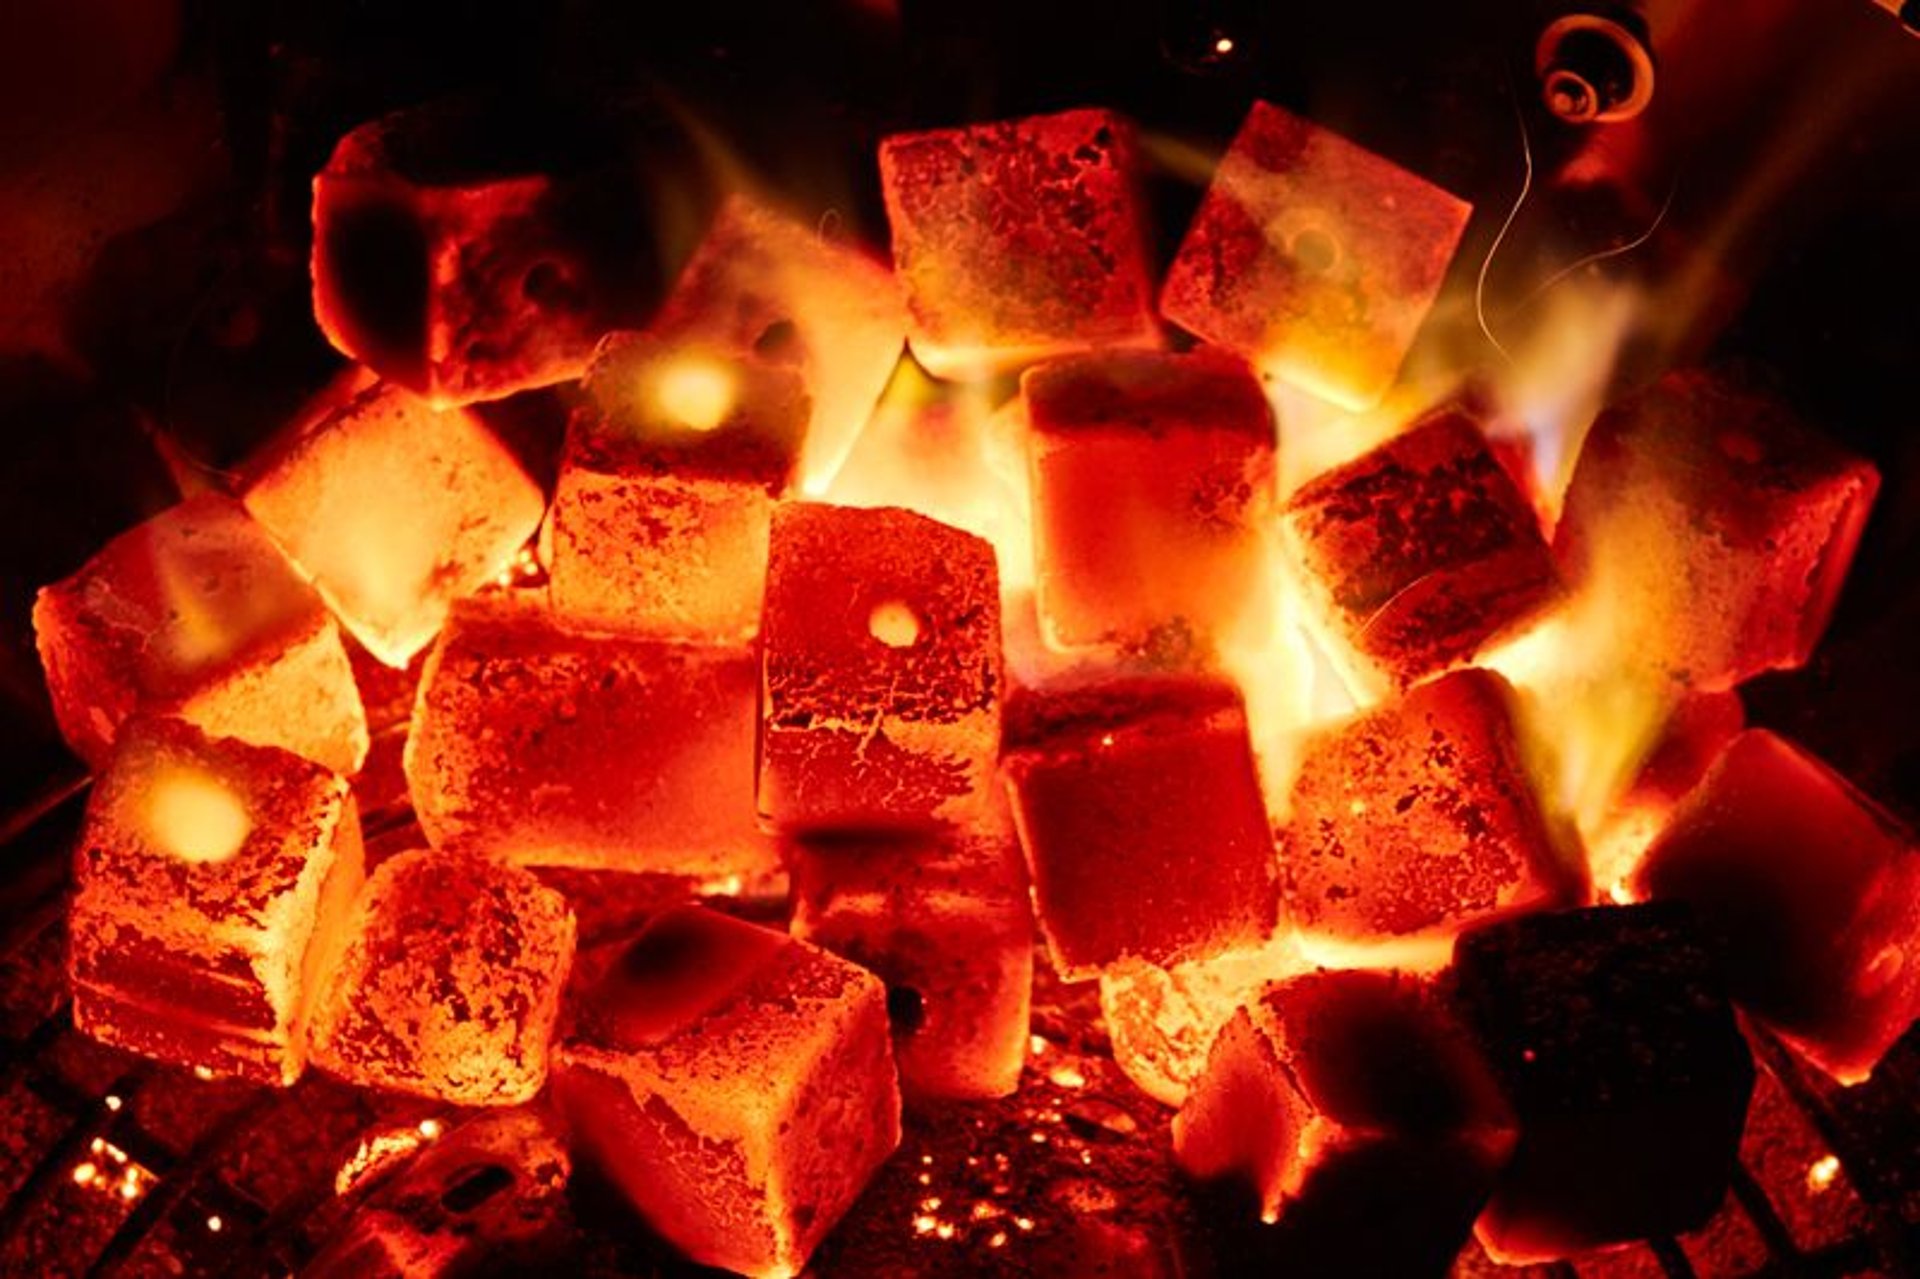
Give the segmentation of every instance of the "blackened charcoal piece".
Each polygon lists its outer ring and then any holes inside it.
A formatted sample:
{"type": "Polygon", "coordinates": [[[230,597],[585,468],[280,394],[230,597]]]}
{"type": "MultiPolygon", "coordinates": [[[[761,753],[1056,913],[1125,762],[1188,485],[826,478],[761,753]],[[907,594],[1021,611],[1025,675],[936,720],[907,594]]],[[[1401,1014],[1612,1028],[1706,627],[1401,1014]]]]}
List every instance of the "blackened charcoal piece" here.
{"type": "Polygon", "coordinates": [[[1751,1056],[1734,1020],[1715,957],[1703,943],[1693,914],[1683,906],[1653,905],[1596,908],[1516,918],[1469,931],[1455,945],[1454,971],[1460,1003],[1516,1113],[1521,1132],[1515,1155],[1476,1227],[1480,1242],[1496,1260],[1513,1263],[1562,1257],[1592,1248],[1694,1229],[1708,1221],[1725,1197],[1754,1079],[1751,1056]]]}
{"type": "Polygon", "coordinates": [[[518,104],[447,102],[419,107],[364,124],[344,136],[314,184],[314,311],[323,331],[336,348],[441,407],[484,400],[577,377],[602,333],[639,322],[655,288],[652,232],[635,153],[664,165],[660,140],[628,121],[584,120],[518,104]]]}

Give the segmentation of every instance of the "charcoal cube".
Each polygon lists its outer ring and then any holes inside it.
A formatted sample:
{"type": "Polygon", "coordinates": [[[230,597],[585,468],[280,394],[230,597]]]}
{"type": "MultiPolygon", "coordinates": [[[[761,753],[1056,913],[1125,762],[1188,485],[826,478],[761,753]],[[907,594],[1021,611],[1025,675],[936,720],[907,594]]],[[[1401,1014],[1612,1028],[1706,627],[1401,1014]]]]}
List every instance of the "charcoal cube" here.
{"type": "Polygon", "coordinates": [[[531,1100],[546,1082],[549,1046],[575,947],[575,922],[563,898],[522,869],[476,855],[416,849],[385,860],[367,881],[356,907],[347,942],[314,1012],[311,1040],[314,1064],[354,1083],[423,1095],[462,1105],[515,1105],[531,1100]]]}
{"type": "Polygon", "coordinates": [[[1516,726],[1514,692],[1498,674],[1472,667],[1444,675],[1340,724],[1322,729],[1306,742],[1291,793],[1291,810],[1280,861],[1287,914],[1302,933],[1352,943],[1429,941],[1441,949],[1463,928],[1498,915],[1579,903],[1587,887],[1576,856],[1562,854],[1551,835],[1523,764],[1516,726]]]}
{"type": "Polygon", "coordinates": [[[763,692],[758,791],[760,811],[783,829],[822,830],[962,824],[983,813],[999,743],[1002,658],[997,570],[993,550],[984,540],[906,510],[786,502],[775,511],[762,636],[763,692]]]}
{"type": "Polygon", "coordinates": [[[1277,1273],[1442,1274],[1458,1254],[1514,1145],[1514,1120],[1486,1063],[1445,1002],[1427,981],[1390,971],[1321,971],[1270,983],[1229,1020],[1173,1126],[1174,1158],[1183,1170],[1204,1182],[1230,1183],[1249,1193],[1270,1229],[1246,1232],[1277,1273]]]}
{"type": "Polygon", "coordinates": [[[1101,1015],[1111,1040],[1114,1062],[1144,1092],[1167,1105],[1180,1107],[1205,1069],[1214,1040],[1224,1025],[1266,985],[1309,968],[1292,934],[1283,933],[1264,945],[1232,950],[1210,958],[1163,967],[1135,959],[1125,959],[1102,970],[1099,978],[1101,1015]]]}
{"type": "Polygon", "coordinates": [[[1278,907],[1274,849],[1239,693],[1226,681],[1201,676],[1125,677],[1088,685],[1022,692],[1008,712],[1005,767],[1018,830],[1032,879],[1036,911],[1056,969],[1068,981],[1094,977],[1104,967],[1132,957],[1165,967],[1264,942],[1276,928],[1278,907]]]}
{"type": "Polygon", "coordinates": [[[774,842],[757,828],[752,794],[758,669],[752,647],[700,645],[578,630],[524,600],[475,598],[456,606],[426,668],[405,758],[409,788],[420,824],[434,846],[481,853],[528,865],[714,876],[758,874],[778,866],[774,842]]]}
{"type": "Polygon", "coordinates": [[[1220,164],[1165,278],[1159,308],[1167,319],[1301,388],[1350,410],[1370,408],[1387,392],[1437,296],[1471,212],[1471,205],[1338,135],[1262,101],[1256,101],[1220,164]]]}
{"type": "Polygon", "coordinates": [[[696,1262],[756,1276],[796,1275],[900,1140],[900,1111],[883,985],[873,974],[812,945],[690,905],[665,912],[629,941],[581,962],[592,967],[573,1006],[571,1030],[556,1049],[555,1093],[580,1145],[658,1233],[696,1262]]]}
{"type": "Polygon", "coordinates": [[[440,407],[488,400],[578,377],[600,335],[632,319],[643,295],[644,219],[633,218],[631,177],[614,144],[581,121],[537,110],[516,99],[505,118],[501,110],[465,102],[428,104],[367,123],[345,134],[314,182],[313,304],[319,327],[338,350],[440,407]]]}
{"type": "Polygon", "coordinates": [[[307,1018],[362,877],[361,827],[345,779],[284,750],[209,737],[184,720],[140,717],[128,722],[91,795],[74,862],[75,890],[68,924],[75,1025],[98,1039],[167,1061],[267,1083],[291,1085],[304,1069],[307,1018]]]}
{"type": "Polygon", "coordinates": [[[799,376],[789,370],[727,355],[721,348],[661,342],[639,334],[618,334],[603,341],[583,382],[585,402],[571,418],[553,506],[550,534],[550,589],[556,610],[582,625],[712,642],[745,642],[756,634],[764,590],[772,505],[793,480],[809,404],[799,376]]]}
{"type": "Polygon", "coordinates": [[[1135,186],[1138,162],[1132,125],[1109,111],[1084,109],[960,128],[894,135],[882,140],[879,161],[898,274],[906,295],[909,341],[916,360],[940,377],[967,377],[1007,371],[1049,356],[1107,346],[1157,346],[1143,215],[1135,186]]]}
{"type": "Polygon", "coordinates": [[[545,508],[545,496],[507,447],[478,419],[462,409],[436,410],[403,388],[383,383],[366,389],[334,410],[295,425],[253,461],[243,495],[245,506],[307,576],[353,636],[387,664],[402,668],[431,641],[453,601],[493,581],[535,533],[545,508]]]}
{"type": "Polygon", "coordinates": [[[1655,899],[1688,902],[1726,951],[1731,995],[1843,1084],[1861,1083],[1920,1013],[1920,851],[1913,834],[1824,763],[1778,735],[1755,729],[1736,738],[1656,839],[1635,877],[1636,892],[1655,899]]]}
{"type": "Polygon", "coordinates": [[[182,502],[115,538],[73,576],[40,590],[34,609],[34,628],[57,720],[74,751],[96,768],[105,765],[121,723],[136,711],[183,717],[212,734],[286,748],[336,772],[357,771],[369,747],[366,723],[341,635],[322,602],[237,502],[206,495],[182,502]]]}
{"type": "Polygon", "coordinates": [[[1021,382],[1031,422],[1030,445],[1040,617],[1049,640],[1057,646],[1114,645],[1128,650],[1212,649],[1223,641],[1253,648],[1266,639],[1273,621],[1271,534],[1275,505],[1275,419],[1256,377],[1243,361],[1225,352],[1203,349],[1188,354],[1118,351],[1062,358],[1028,370],[1021,382]]]}
{"type": "Polygon", "coordinates": [[[1709,1220],[1726,1195],[1754,1079],[1753,1061],[1727,1001],[1720,965],[1683,904],[1651,904],[1532,915],[1490,924],[1462,935],[1456,946],[1453,972],[1464,1015],[1483,1047],[1520,1124],[1516,1152],[1475,1229],[1492,1258],[1509,1264],[1560,1258],[1588,1249],[1693,1230],[1709,1220]]]}
{"type": "Polygon", "coordinates": [[[832,237],[811,221],[801,222],[746,195],[727,198],[649,328],[661,340],[714,344],[797,370],[812,398],[799,467],[806,491],[818,493],[846,459],[899,361],[907,320],[892,269],[856,244],[832,237]]]}
{"type": "Polygon", "coordinates": [[[863,966],[886,982],[901,1086],[909,1099],[968,1099],[1006,1096],[1016,1088],[1028,1045],[1034,942],[1032,911],[1017,841],[1004,816],[963,832],[892,837],[795,840],[785,849],[793,880],[792,934],[863,966]]]}
{"type": "Polygon", "coordinates": [[[1531,506],[1495,457],[1474,420],[1461,411],[1442,408],[1376,449],[1301,486],[1285,503],[1281,527],[1305,575],[1321,628],[1357,683],[1369,688],[1406,685],[1470,659],[1486,645],[1534,617],[1557,590],[1553,559],[1531,506]]]}
{"type": "Polygon", "coordinates": [[[1601,415],[1586,436],[1566,497],[1554,547],[1570,584],[1603,584],[1611,599],[1610,616],[1623,660],[1698,691],[1724,690],[1764,671],[1802,666],[1825,628],[1879,486],[1878,470],[1802,425],[1786,407],[1709,372],[1679,371],[1601,415]]]}

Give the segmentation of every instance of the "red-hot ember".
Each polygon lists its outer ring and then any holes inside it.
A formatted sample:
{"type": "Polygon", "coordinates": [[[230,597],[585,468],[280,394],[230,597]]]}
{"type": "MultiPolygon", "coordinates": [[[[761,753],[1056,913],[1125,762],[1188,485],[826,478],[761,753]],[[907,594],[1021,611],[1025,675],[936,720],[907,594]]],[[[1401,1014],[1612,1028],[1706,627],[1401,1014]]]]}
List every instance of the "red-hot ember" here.
{"type": "Polygon", "coordinates": [[[417,1093],[464,1105],[515,1105],[532,1099],[546,1082],[548,1048],[574,949],[575,924],[563,898],[523,870],[473,855],[415,850],[390,858],[369,878],[326,987],[316,998],[311,1035],[313,1062],[324,1070],[369,1086],[417,1093]]]}
{"type": "Polygon", "coordinates": [[[936,375],[962,378],[1018,368],[1049,356],[1096,348],[1157,346],[1134,133],[1130,122],[1105,110],[1079,110],[1021,120],[889,137],[880,148],[880,173],[893,235],[894,260],[906,294],[911,348],[917,360],[936,375]]]}
{"type": "Polygon", "coordinates": [[[409,789],[420,824],[434,846],[481,853],[525,864],[716,876],[761,874],[775,865],[774,842],[755,825],[751,803],[757,670],[751,647],[711,646],[573,629],[538,604],[481,597],[457,606],[424,672],[406,756],[409,789]]]}
{"type": "Polygon", "coordinates": [[[1437,678],[1344,724],[1326,728],[1309,739],[1293,789],[1281,863],[1287,914],[1308,937],[1346,943],[1430,942],[1443,958],[1445,944],[1463,928],[1492,917],[1583,901],[1587,885],[1578,858],[1559,847],[1540,809],[1522,760],[1512,691],[1498,675],[1472,668],[1437,678]]]}
{"type": "Polygon", "coordinates": [[[121,724],[136,712],[178,715],[217,735],[283,747],[345,774],[358,770],[368,748],[366,723],[338,629],[322,603],[237,502],[210,496],[185,501],[115,539],[74,576],[40,591],[33,619],[56,715],[70,746],[96,768],[105,764],[121,724]]]}
{"type": "Polygon", "coordinates": [[[1222,161],[1166,277],[1159,304],[1167,319],[1292,383],[1347,408],[1368,408],[1386,394],[1435,298],[1472,210],[1468,203],[1333,133],[1265,102],[1256,102],[1222,161]]]}
{"type": "Polygon", "coordinates": [[[587,969],[570,1027],[556,1051],[556,1095],[587,1151],[655,1229],[696,1261],[756,1276],[796,1275],[878,1165],[900,1142],[900,1108],[883,987],[870,973],[811,945],[694,906],[661,915],[630,943],[582,960],[587,969]]]}
{"type": "Polygon", "coordinates": [[[1913,835],[1824,764],[1780,737],[1755,729],[1736,738],[1656,839],[1634,881],[1637,892],[1656,899],[1687,901],[1728,948],[1730,985],[1735,998],[1802,1048],[1809,1058],[1844,1083],[1859,1083],[1920,1013],[1920,852],[1913,835]]]}
{"type": "Polygon", "coordinates": [[[1023,693],[1009,712],[1006,768],[1016,821],[1033,881],[1035,909],[1056,969],[1070,981],[1094,976],[1107,966],[1130,957],[1164,966],[1258,944],[1276,928],[1277,892],[1273,848],[1239,694],[1225,680],[1130,679],[1064,690],[1023,693]]]}
{"type": "Polygon", "coordinates": [[[308,1055],[306,1023],[362,878],[361,828],[345,779],[282,750],[208,737],[183,720],[142,718],[128,725],[91,798],[75,861],[76,890],[69,924],[75,1024],[109,1043],[251,1079],[287,1085],[299,1077],[308,1055]]]}
{"type": "Polygon", "coordinates": [[[1203,349],[1186,355],[1123,351],[1060,359],[1033,367],[1021,381],[1028,412],[1039,613],[1049,640],[1065,648],[1104,644],[1137,651],[1211,649],[1222,641],[1255,648],[1270,636],[1275,608],[1270,557],[1276,426],[1259,382],[1243,362],[1221,352],[1203,349]]]}
{"type": "Polygon", "coordinates": [[[790,841],[785,851],[793,882],[792,934],[865,966],[887,983],[901,1086],[910,1098],[991,1098],[1014,1092],[1027,1054],[1034,940],[1032,912],[1018,844],[1003,810],[969,830],[948,834],[790,841]]]}
{"type": "Polygon", "coordinates": [[[549,587],[556,611],[583,625],[719,643],[750,641],[759,628],[773,503],[793,484],[811,407],[799,374],[712,347],[623,334],[605,340],[581,384],[586,401],[571,418],[550,518],[549,587]]]}
{"type": "Polygon", "coordinates": [[[1408,685],[1472,658],[1483,646],[1527,621],[1552,597],[1556,582],[1553,564],[1532,508],[1490,449],[1476,423],[1462,412],[1443,409],[1353,462],[1327,472],[1296,491],[1287,501],[1281,521],[1331,643],[1347,659],[1357,682],[1367,687],[1408,685]]]}
{"type": "Polygon", "coordinates": [[[1802,666],[1824,630],[1879,486],[1876,469],[1801,425],[1783,406],[1699,373],[1676,374],[1600,417],[1586,439],[1567,496],[1554,548],[1574,584],[1597,576],[1609,583],[1623,658],[1697,690],[1722,690],[1764,671],[1802,666]]]}
{"type": "Polygon", "coordinates": [[[763,693],[758,789],[760,812],[788,830],[908,828],[969,821],[986,810],[999,740],[1002,666],[998,580],[992,548],[981,539],[904,510],[789,503],[775,513],[761,644],[763,693]]]}

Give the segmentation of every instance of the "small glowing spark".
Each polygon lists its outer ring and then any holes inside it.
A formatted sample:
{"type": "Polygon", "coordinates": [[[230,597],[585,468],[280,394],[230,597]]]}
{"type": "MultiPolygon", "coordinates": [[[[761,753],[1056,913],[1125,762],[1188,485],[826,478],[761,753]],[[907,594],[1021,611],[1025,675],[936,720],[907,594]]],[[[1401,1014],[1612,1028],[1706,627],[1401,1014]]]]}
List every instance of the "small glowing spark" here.
{"type": "Polygon", "coordinates": [[[939,1196],[931,1196],[921,1201],[920,1206],[923,1212],[931,1213],[938,1210],[943,1202],[939,1196]]]}
{"type": "Polygon", "coordinates": [[[438,1120],[430,1118],[420,1122],[418,1126],[419,1134],[429,1140],[435,1140],[442,1134],[442,1125],[438,1120]]]}
{"type": "Polygon", "coordinates": [[[1024,1232],[1033,1230],[1034,1224],[1033,1220],[1022,1216],[1014,1217],[1014,1224],[1019,1230],[1024,1232]]]}
{"type": "Polygon", "coordinates": [[[939,1238],[943,1240],[950,1240],[955,1237],[956,1229],[951,1223],[942,1222],[936,1228],[936,1233],[939,1238]]]}
{"type": "Polygon", "coordinates": [[[223,1228],[223,1220],[217,1215],[212,1215],[207,1218],[206,1223],[207,1228],[210,1232],[219,1233],[223,1228]]]}
{"type": "Polygon", "coordinates": [[[1077,1089],[1085,1087],[1088,1081],[1081,1071],[1071,1064],[1063,1064],[1049,1073],[1049,1080],[1059,1087],[1077,1089]]]}
{"type": "Polygon", "coordinates": [[[914,1218],[912,1224],[914,1230],[917,1234],[924,1235],[931,1233],[935,1230],[938,1224],[932,1216],[921,1215],[914,1218]]]}
{"type": "Polygon", "coordinates": [[[1840,1161],[1836,1156],[1828,1155],[1816,1161],[1808,1168],[1807,1181],[1809,1190],[1815,1193],[1823,1192],[1831,1188],[1840,1170],[1840,1161]]]}
{"type": "Polygon", "coordinates": [[[1110,733],[1102,734],[1100,741],[1101,747],[1108,748],[1114,747],[1115,739],[1114,735],[1110,733]]]}
{"type": "Polygon", "coordinates": [[[119,1111],[123,1105],[123,1099],[117,1095],[109,1094],[104,1100],[106,1107],[111,1111],[119,1111]]]}
{"type": "Polygon", "coordinates": [[[988,1239],[988,1246],[995,1249],[1003,1247],[1009,1238],[1004,1231],[997,1231],[988,1239]]]}
{"type": "Polygon", "coordinates": [[[1236,45],[1230,36],[1221,36],[1214,43],[1214,51],[1218,54],[1223,56],[1231,53],[1236,45]]]}
{"type": "Polygon", "coordinates": [[[99,1172],[97,1166],[91,1162],[82,1162],[73,1169],[72,1177],[76,1184],[86,1185],[92,1182],[99,1172]]]}
{"type": "Polygon", "coordinates": [[[1037,1055],[1045,1053],[1049,1047],[1048,1041],[1039,1035],[1030,1035],[1030,1050],[1032,1054],[1037,1055]]]}
{"type": "Polygon", "coordinates": [[[208,1067],[201,1065],[197,1065],[193,1068],[193,1072],[196,1078],[204,1082],[211,1081],[214,1077],[213,1071],[208,1067]]]}

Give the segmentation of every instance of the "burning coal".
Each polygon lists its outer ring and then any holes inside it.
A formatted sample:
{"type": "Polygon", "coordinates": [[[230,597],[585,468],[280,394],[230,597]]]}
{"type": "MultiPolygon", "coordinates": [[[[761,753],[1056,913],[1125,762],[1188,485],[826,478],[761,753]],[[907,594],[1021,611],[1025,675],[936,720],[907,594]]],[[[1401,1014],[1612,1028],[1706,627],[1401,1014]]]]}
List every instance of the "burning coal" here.
{"type": "MultiPolygon", "coordinates": [[[[1343,1257],[1356,1274],[1443,1271],[1472,1232],[1499,1259],[1546,1260],[1698,1225],[1723,1199],[1756,1076],[1735,1006],[1841,1082],[1861,1079],[1920,1011],[1920,864],[1911,835],[1800,746],[1744,727],[1740,683],[1809,660],[1833,608],[1879,484],[1876,472],[1768,400],[1717,374],[1685,369],[1602,408],[1607,364],[1634,307],[1627,294],[1561,293],[1490,387],[1414,346],[1437,306],[1472,208],[1439,186],[1297,115],[1255,103],[1161,280],[1152,278],[1135,126],[1097,109],[885,138],[877,162],[893,234],[891,263],[743,191],[726,201],[643,331],[620,329],[634,278],[596,234],[630,188],[597,160],[550,173],[480,163],[457,116],[422,110],[355,130],[315,181],[314,309],[327,336],[362,369],[286,428],[234,486],[164,511],[40,594],[35,627],[62,730],[96,775],[76,858],[70,971],[76,1024],[102,1040],[206,1072],[289,1086],[309,1065],[360,1086],[514,1111],[546,1205],[578,1155],[687,1259],[754,1275],[798,1274],[901,1142],[902,1109],[1008,1096],[1028,1065],[1036,935],[1060,978],[1097,983],[1118,1066],[1176,1116],[1172,1159],[1282,1257],[1343,1257]],[[482,411],[509,393],[549,387],[571,413],[550,497],[482,411]],[[665,907],[613,939],[584,944],[590,876],[660,877],[665,907]],[[368,847],[357,806],[397,775],[417,833],[368,847]],[[786,929],[689,901],[791,891],[786,929]]],[[[436,1167],[426,1126],[362,1147],[341,1191],[387,1157],[436,1167]]],[[[1014,1206],[979,1203],[997,1249],[1032,1225],[1014,1206]]],[[[931,1193],[909,1228],[935,1242],[959,1229],[931,1193]]]]}

